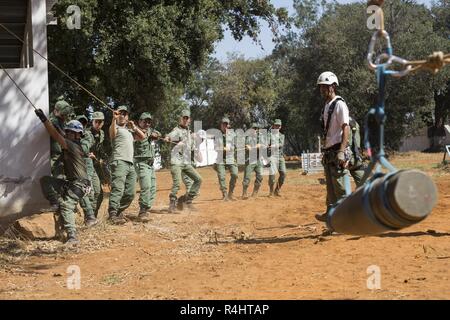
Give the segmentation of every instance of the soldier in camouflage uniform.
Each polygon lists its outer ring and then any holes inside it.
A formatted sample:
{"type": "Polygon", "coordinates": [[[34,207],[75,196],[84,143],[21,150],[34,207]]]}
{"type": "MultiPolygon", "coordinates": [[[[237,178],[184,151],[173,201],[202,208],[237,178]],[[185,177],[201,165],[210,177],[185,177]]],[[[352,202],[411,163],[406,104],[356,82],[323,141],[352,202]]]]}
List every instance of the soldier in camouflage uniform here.
{"type": "Polygon", "coordinates": [[[172,213],[176,212],[177,208],[177,200],[179,200],[186,203],[188,209],[195,210],[192,204],[193,199],[198,196],[202,181],[201,177],[192,165],[192,151],[195,150],[195,144],[189,128],[190,120],[190,110],[184,110],[181,115],[179,125],[175,128],[166,136],[165,141],[175,144],[171,153],[171,171],[173,182],[172,189],[168,199],[170,199],[169,212],[172,213]],[[188,193],[179,199],[177,198],[177,194],[180,188],[180,183],[182,179],[182,173],[184,173],[194,181],[188,193]]]}
{"type": "MultiPolygon", "coordinates": [[[[92,187],[92,183],[91,177],[88,170],[89,162],[89,157],[91,141],[86,133],[88,121],[87,117],[83,115],[73,116],[83,127],[83,134],[80,141],[80,144],[84,153],[84,159],[86,166],[91,187],[92,187]]],[[[86,227],[92,227],[98,223],[97,219],[96,219],[92,203],[93,199],[93,192],[92,188],[89,194],[80,199],[80,205],[83,210],[85,223],[86,227]]]]}
{"type": "Polygon", "coordinates": [[[147,221],[149,217],[149,212],[156,196],[156,178],[153,165],[155,158],[155,142],[161,137],[161,133],[156,130],[152,127],[152,114],[145,112],[139,118],[138,126],[145,135],[145,139],[141,141],[135,141],[134,146],[134,153],[135,169],[140,185],[140,192],[139,203],[140,209],[138,218],[142,221],[147,221]]]}
{"type": "Polygon", "coordinates": [[[349,173],[348,168],[351,152],[348,146],[349,136],[349,111],[344,99],[336,94],[336,90],[339,84],[338,79],[335,74],[328,72],[324,72],[319,77],[317,83],[319,85],[321,94],[325,101],[325,105],[322,111],[321,121],[323,130],[324,149],[323,150],[323,163],[327,189],[327,196],[326,200],[327,208],[327,212],[315,217],[320,221],[326,221],[330,208],[336,204],[339,200],[345,196],[345,180],[349,173]]]}
{"type": "MultiPolygon", "coordinates": [[[[197,164],[196,161],[203,162],[203,158],[201,153],[199,151],[199,147],[206,138],[206,131],[200,130],[199,132],[191,134],[192,138],[194,142],[194,147],[191,151],[191,163],[193,168],[197,168],[197,164]]],[[[194,181],[182,170],[181,177],[182,175],[182,180],[186,190],[186,194],[188,194],[193,185],[194,181]]],[[[178,209],[183,211],[183,202],[185,198],[183,195],[180,199],[183,201],[178,201],[178,209]]]]}
{"type": "Polygon", "coordinates": [[[263,180],[263,175],[262,151],[265,147],[265,140],[263,136],[259,131],[259,126],[257,123],[253,123],[248,133],[245,138],[246,159],[245,168],[244,178],[243,183],[243,190],[242,199],[247,200],[248,196],[247,190],[250,183],[252,173],[255,172],[256,176],[252,197],[255,198],[257,197],[261,184],[263,180]]]}
{"type": "Polygon", "coordinates": [[[111,170],[111,189],[108,212],[109,212],[109,221],[114,224],[123,224],[127,222],[122,212],[127,209],[130,205],[135,196],[136,176],[134,165],[134,141],[137,140],[141,141],[145,139],[145,134],[135,125],[133,121],[129,120],[129,108],[126,106],[119,106],[115,112],[109,131],[112,147],[111,170]]]}
{"type": "MultiPolygon", "coordinates": [[[[86,162],[87,170],[93,189],[89,196],[90,203],[94,211],[95,217],[98,217],[98,212],[103,200],[103,191],[97,170],[94,162],[101,164],[105,160],[101,158],[103,154],[103,144],[105,139],[105,135],[102,129],[105,118],[103,112],[94,112],[92,115],[92,126],[84,132],[85,134],[82,140],[82,144],[86,152],[86,162]]],[[[84,199],[81,203],[83,208],[84,203],[84,199]]]]}
{"type": "Polygon", "coordinates": [[[79,121],[83,126],[86,129],[88,125],[89,121],[87,117],[84,115],[77,115],[75,118],[75,120],[79,121]]]}
{"type": "Polygon", "coordinates": [[[221,193],[222,191],[222,200],[227,201],[234,201],[236,200],[233,195],[238,176],[238,167],[236,159],[235,148],[237,144],[236,139],[236,134],[231,130],[229,117],[224,117],[221,122],[220,129],[222,133],[221,140],[215,139],[215,149],[218,154],[215,167],[218,177],[221,193]],[[228,191],[226,184],[226,170],[230,171],[230,178],[228,191]]]}
{"type": "MultiPolygon", "coordinates": [[[[56,103],[53,111],[49,118],[49,120],[52,125],[58,132],[58,133],[64,137],[65,133],[65,124],[69,121],[71,116],[73,113],[73,107],[70,105],[60,97],[56,103]]],[[[51,173],[53,177],[64,179],[65,177],[64,172],[64,168],[62,159],[63,155],[62,149],[59,143],[52,137],[50,137],[50,155],[51,173]]],[[[41,211],[49,212],[58,210],[58,194],[52,185],[47,184],[41,180],[41,186],[44,197],[50,202],[51,207],[41,211]]]]}
{"type": "Polygon", "coordinates": [[[281,188],[284,183],[286,175],[286,166],[284,156],[284,151],[285,136],[280,131],[282,126],[282,122],[280,119],[276,119],[272,127],[269,138],[270,138],[269,153],[270,151],[270,165],[269,184],[270,192],[269,197],[272,197],[275,193],[275,196],[280,196],[280,192],[281,188]],[[279,173],[279,178],[275,188],[275,176],[278,171],[279,173]]]}
{"type": "Polygon", "coordinates": [[[90,182],[87,175],[86,166],[84,159],[84,152],[81,146],[80,140],[83,133],[83,129],[82,124],[75,120],[71,121],[64,127],[65,131],[65,136],[61,135],[58,131],[45,116],[43,110],[37,109],[35,113],[43,123],[51,137],[61,145],[64,170],[66,174],[66,179],[62,179],[49,176],[42,178],[46,184],[50,185],[57,193],[57,200],[59,205],[58,214],[62,218],[62,222],[67,233],[67,244],[78,244],[75,222],[75,216],[74,212],[79,201],[90,192],[90,182]]]}
{"type": "Polygon", "coordinates": [[[352,177],[353,177],[356,184],[357,188],[361,186],[364,175],[367,168],[367,164],[363,160],[360,147],[361,145],[360,127],[357,121],[350,116],[350,133],[349,142],[350,148],[352,152],[352,157],[349,164],[349,170],[352,177]]]}

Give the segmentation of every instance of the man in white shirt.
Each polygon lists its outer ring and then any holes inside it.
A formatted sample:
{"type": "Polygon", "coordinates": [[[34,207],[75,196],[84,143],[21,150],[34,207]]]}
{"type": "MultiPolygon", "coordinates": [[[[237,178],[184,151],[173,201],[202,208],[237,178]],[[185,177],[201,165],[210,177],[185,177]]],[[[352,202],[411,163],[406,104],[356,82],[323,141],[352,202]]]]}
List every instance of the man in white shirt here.
{"type": "Polygon", "coordinates": [[[344,178],[348,173],[348,165],[350,158],[350,150],[348,144],[350,131],[349,126],[349,111],[344,99],[336,94],[336,90],[339,84],[338,79],[334,73],[330,72],[324,72],[319,77],[317,84],[319,86],[320,92],[325,101],[325,106],[322,112],[321,119],[323,131],[323,139],[324,143],[323,156],[323,163],[327,189],[327,197],[326,201],[327,207],[327,213],[315,216],[320,221],[326,221],[329,209],[339,201],[345,194],[345,187],[344,178]]]}

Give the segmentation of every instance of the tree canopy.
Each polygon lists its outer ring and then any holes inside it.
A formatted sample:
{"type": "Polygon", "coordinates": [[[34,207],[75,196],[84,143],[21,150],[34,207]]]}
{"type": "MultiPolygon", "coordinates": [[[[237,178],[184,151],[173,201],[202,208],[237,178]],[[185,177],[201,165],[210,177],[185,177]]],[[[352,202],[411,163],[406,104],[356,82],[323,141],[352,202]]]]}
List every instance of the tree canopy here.
{"type": "MultiPolygon", "coordinates": [[[[49,58],[63,69],[69,71],[74,78],[84,84],[103,100],[129,104],[136,111],[155,111],[166,106],[172,99],[171,94],[179,88],[183,89],[196,70],[203,66],[214,49],[214,43],[223,38],[224,28],[229,28],[236,39],[241,39],[245,34],[256,40],[260,29],[260,20],[266,20],[275,31],[277,24],[286,18],[286,11],[276,10],[268,0],[142,0],[61,0],[56,3],[52,9],[59,22],[57,26],[49,26],[49,58]],[[66,11],[69,5],[78,5],[81,10],[81,30],[69,30],[66,26],[67,15],[66,11]]],[[[94,101],[60,74],[50,69],[51,99],[63,94],[77,105],[85,106],[94,101]]]]}
{"type": "MultiPolygon", "coordinates": [[[[61,22],[56,28],[49,31],[50,57],[105,100],[130,104],[135,111],[144,110],[154,112],[162,130],[168,130],[177,123],[172,114],[189,105],[195,120],[202,120],[204,128],[217,127],[220,118],[226,114],[231,117],[234,127],[241,128],[254,121],[268,126],[274,118],[281,118],[291,151],[296,154],[316,147],[320,128],[319,117],[323,104],[316,85],[317,77],[324,71],[333,71],[341,81],[337,92],[347,101],[352,116],[362,124],[367,111],[376,103],[378,91],[375,73],[368,69],[366,59],[369,41],[374,31],[367,28],[366,2],[347,4],[318,0],[294,0],[295,15],[287,17],[286,10],[277,10],[266,0],[132,1],[72,0],[59,2],[54,9],[61,22]],[[275,33],[280,22],[290,27],[283,35],[278,34],[276,48],[270,56],[263,59],[247,60],[238,55],[230,56],[226,63],[211,58],[215,42],[223,38],[224,28],[229,28],[237,40],[247,35],[257,40],[260,20],[267,20],[275,33]],[[83,11],[82,29],[77,31],[64,29],[65,9],[69,3],[77,3],[83,11]]],[[[400,79],[389,79],[386,88],[386,141],[389,148],[397,149],[406,135],[416,132],[420,128],[447,121],[450,109],[450,67],[437,74],[418,72],[400,79]]],[[[391,0],[384,3],[385,26],[390,35],[395,55],[410,60],[423,59],[435,51],[450,52],[450,0],[439,0],[430,8],[410,0],[391,0]]],[[[84,106],[92,100],[60,75],[52,71],[50,75],[53,98],[63,92],[75,102],[84,106]]]]}

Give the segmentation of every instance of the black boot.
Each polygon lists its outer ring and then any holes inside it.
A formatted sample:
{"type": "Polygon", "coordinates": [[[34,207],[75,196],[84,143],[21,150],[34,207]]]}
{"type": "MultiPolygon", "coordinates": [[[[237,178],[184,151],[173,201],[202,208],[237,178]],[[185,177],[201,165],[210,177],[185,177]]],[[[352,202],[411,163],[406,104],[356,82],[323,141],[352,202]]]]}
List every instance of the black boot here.
{"type": "Polygon", "coordinates": [[[252,198],[256,198],[258,194],[260,186],[255,186],[253,191],[252,194],[252,198]]]}
{"type": "Polygon", "coordinates": [[[229,201],[229,199],[227,191],[223,191],[222,193],[223,195],[222,200],[226,202],[227,201],[229,201]]]}
{"type": "Polygon", "coordinates": [[[141,208],[138,215],[138,219],[142,222],[146,222],[148,221],[150,217],[149,213],[149,209],[145,208],[141,208]]]}
{"type": "Polygon", "coordinates": [[[234,197],[233,192],[230,191],[228,195],[228,199],[231,201],[236,201],[238,200],[234,197]]]}
{"type": "Polygon", "coordinates": [[[242,198],[243,200],[247,200],[249,197],[248,198],[247,188],[249,187],[244,187],[243,189],[242,198]]]}
{"type": "Polygon", "coordinates": [[[49,207],[41,209],[40,212],[41,213],[53,212],[57,212],[59,209],[59,205],[56,201],[55,203],[51,203],[49,207]]]}
{"type": "Polygon", "coordinates": [[[113,224],[117,225],[121,225],[126,223],[126,221],[122,214],[117,213],[119,212],[114,211],[110,211],[108,221],[113,224]]]}
{"type": "Polygon", "coordinates": [[[192,202],[194,200],[190,198],[189,197],[186,201],[186,206],[189,211],[198,211],[196,207],[194,206],[192,202]]]}
{"type": "Polygon", "coordinates": [[[85,226],[89,228],[94,226],[98,224],[98,220],[94,217],[90,217],[85,220],[85,226]]]}
{"type": "Polygon", "coordinates": [[[277,184],[274,194],[276,195],[274,196],[281,197],[281,191],[280,193],[281,187],[281,185],[277,184]]]}
{"type": "Polygon", "coordinates": [[[185,204],[187,199],[187,196],[185,195],[181,196],[177,201],[177,210],[179,211],[183,211],[184,209],[185,204]]]}
{"type": "Polygon", "coordinates": [[[175,199],[170,199],[170,202],[168,212],[171,213],[176,213],[177,209],[177,200],[175,199]]]}
{"type": "Polygon", "coordinates": [[[274,193],[274,187],[271,183],[269,186],[270,190],[269,196],[270,198],[273,197],[274,193]]]}
{"type": "Polygon", "coordinates": [[[315,216],[316,220],[320,221],[321,222],[327,222],[328,214],[326,213],[322,213],[324,214],[316,214],[315,216]]]}
{"type": "Polygon", "coordinates": [[[67,233],[67,239],[65,243],[65,244],[70,245],[78,245],[79,243],[79,241],[77,237],[76,232],[72,231],[67,233]]]}

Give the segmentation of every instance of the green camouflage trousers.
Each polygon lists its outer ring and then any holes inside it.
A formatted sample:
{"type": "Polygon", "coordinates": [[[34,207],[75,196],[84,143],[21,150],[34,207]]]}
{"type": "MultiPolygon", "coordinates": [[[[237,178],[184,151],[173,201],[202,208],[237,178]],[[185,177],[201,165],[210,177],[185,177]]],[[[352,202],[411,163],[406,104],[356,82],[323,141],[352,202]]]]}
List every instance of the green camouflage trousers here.
{"type": "Polygon", "coordinates": [[[135,168],[133,163],[120,160],[115,160],[111,162],[111,190],[109,202],[109,207],[108,211],[111,215],[111,213],[119,214],[129,207],[133,200],[135,195],[136,179],[136,175],[135,168]]]}
{"type": "MultiPolygon", "coordinates": [[[[60,181],[67,181],[62,178],[58,178],[50,176],[43,176],[40,180],[41,187],[44,197],[49,201],[51,205],[60,205],[61,192],[61,188],[58,183],[55,183],[55,180],[60,181]]],[[[86,220],[95,218],[95,214],[89,195],[87,195],[79,199],[80,205],[82,207],[85,219],[86,220]]],[[[74,207],[74,212],[76,212],[76,204],[74,207]]]]}
{"type": "Polygon", "coordinates": [[[95,217],[97,217],[99,209],[103,200],[103,192],[100,181],[99,177],[94,167],[92,159],[86,159],[87,173],[92,186],[92,190],[88,196],[89,203],[86,202],[86,198],[83,198],[80,202],[80,204],[85,213],[86,218],[86,212],[89,211],[90,206],[94,212],[95,217]]]}
{"type": "Polygon", "coordinates": [[[188,194],[190,190],[191,189],[194,182],[188,175],[183,172],[182,171],[182,175],[181,173],[183,183],[185,186],[186,190],[186,194],[188,194]]]}
{"type": "Polygon", "coordinates": [[[156,196],[156,178],[154,169],[152,165],[149,164],[153,162],[146,159],[144,160],[135,160],[135,168],[137,176],[140,186],[140,191],[139,204],[141,209],[150,209],[152,206],[156,196]]]}
{"type": "Polygon", "coordinates": [[[222,193],[227,192],[226,179],[226,170],[230,171],[229,192],[231,195],[234,191],[235,187],[238,177],[238,165],[236,164],[215,164],[214,169],[216,170],[220,187],[220,189],[222,193]]]}
{"type": "MultiPolygon", "coordinates": [[[[40,179],[41,188],[42,192],[45,198],[49,201],[52,206],[58,204],[58,200],[59,196],[58,192],[52,184],[48,183],[48,179],[40,179]]],[[[60,179],[65,179],[63,163],[61,161],[57,161],[60,157],[53,158],[50,159],[52,177],[60,179]]]]}
{"type": "Polygon", "coordinates": [[[364,177],[365,171],[367,168],[368,167],[366,162],[364,161],[357,161],[355,166],[351,166],[349,169],[350,174],[353,178],[355,182],[357,188],[359,188],[362,184],[362,178],[364,177]]]}
{"type": "Polygon", "coordinates": [[[201,176],[197,172],[192,165],[188,164],[175,165],[173,164],[171,168],[171,172],[173,183],[171,192],[169,196],[171,200],[177,199],[177,194],[180,188],[180,183],[182,179],[186,185],[187,193],[188,198],[192,200],[193,199],[198,196],[202,180],[201,176]],[[191,179],[192,183],[187,179],[187,178],[191,179]]]}
{"type": "Polygon", "coordinates": [[[271,157],[270,159],[269,180],[269,185],[272,189],[275,184],[275,177],[277,172],[279,173],[278,186],[281,187],[284,183],[286,175],[286,168],[285,159],[282,157],[271,157]]]}
{"type": "Polygon", "coordinates": [[[355,170],[349,170],[350,174],[353,178],[355,182],[357,188],[359,188],[362,184],[362,179],[365,173],[365,170],[363,169],[359,169],[355,170]]]}
{"type": "Polygon", "coordinates": [[[341,199],[345,196],[346,192],[345,187],[345,177],[349,175],[349,170],[345,169],[341,169],[337,167],[336,152],[331,152],[329,153],[325,153],[322,160],[322,165],[323,163],[326,182],[327,192],[326,202],[327,206],[327,211],[335,204],[341,199]]]}
{"type": "Polygon", "coordinates": [[[58,196],[57,201],[59,205],[59,209],[57,213],[61,218],[64,229],[69,233],[76,233],[75,216],[75,210],[77,205],[80,200],[84,197],[86,198],[82,192],[82,189],[87,187],[87,184],[76,182],[73,183],[66,180],[53,177],[49,176],[46,176],[41,179],[45,184],[50,186],[55,191],[58,196]]]}
{"type": "Polygon", "coordinates": [[[252,173],[254,172],[256,173],[256,177],[254,186],[255,188],[259,188],[263,180],[263,167],[262,163],[259,161],[256,163],[252,164],[248,164],[245,166],[245,170],[243,182],[243,187],[247,189],[250,183],[252,173]]]}

